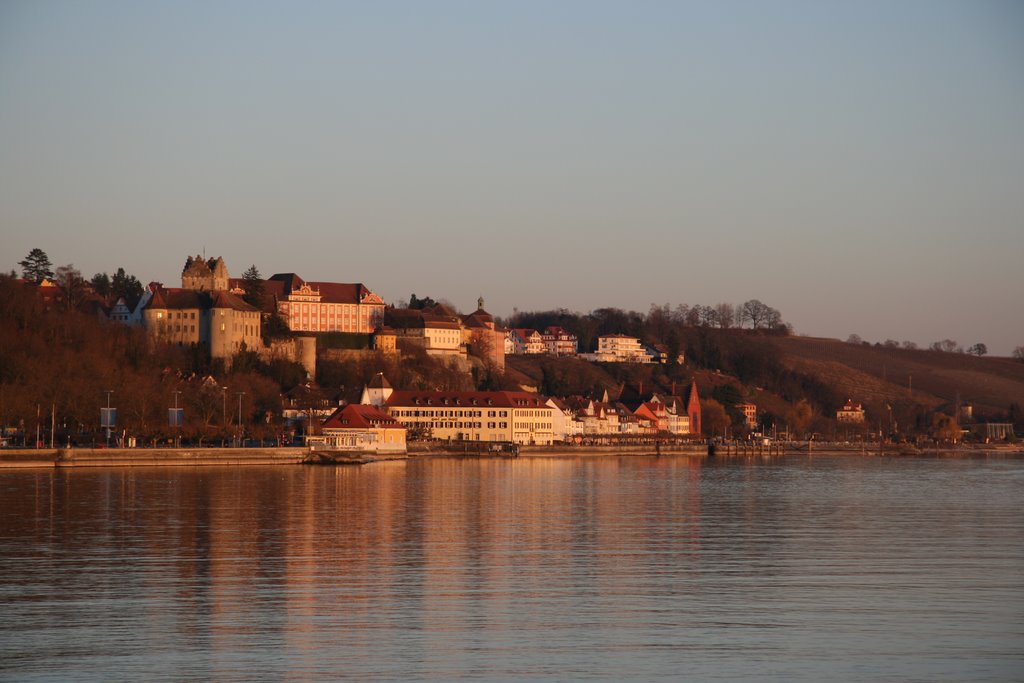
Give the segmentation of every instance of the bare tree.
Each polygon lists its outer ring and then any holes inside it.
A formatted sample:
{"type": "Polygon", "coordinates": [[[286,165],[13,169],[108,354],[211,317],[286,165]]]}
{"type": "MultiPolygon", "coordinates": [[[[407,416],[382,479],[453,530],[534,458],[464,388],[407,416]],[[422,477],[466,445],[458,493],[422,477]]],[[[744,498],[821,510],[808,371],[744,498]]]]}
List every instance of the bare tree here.
{"type": "Polygon", "coordinates": [[[700,321],[702,326],[707,327],[714,327],[718,325],[718,317],[716,309],[711,306],[699,306],[700,310],[700,321]]]}
{"type": "Polygon", "coordinates": [[[57,268],[55,279],[62,289],[64,294],[65,301],[65,305],[68,310],[74,310],[84,301],[86,294],[86,283],[79,270],[75,269],[72,263],[57,268]]]}
{"type": "Polygon", "coordinates": [[[930,350],[952,353],[962,353],[963,349],[956,341],[949,339],[935,342],[930,346],[930,350]]]}
{"type": "Polygon", "coordinates": [[[740,308],[740,316],[741,324],[748,323],[754,329],[758,329],[769,327],[774,317],[779,319],[778,312],[757,299],[752,299],[742,304],[740,308]]]}
{"type": "Polygon", "coordinates": [[[719,327],[724,329],[732,327],[734,321],[736,316],[734,305],[727,303],[720,303],[715,306],[715,311],[717,319],[717,323],[719,327]]]}

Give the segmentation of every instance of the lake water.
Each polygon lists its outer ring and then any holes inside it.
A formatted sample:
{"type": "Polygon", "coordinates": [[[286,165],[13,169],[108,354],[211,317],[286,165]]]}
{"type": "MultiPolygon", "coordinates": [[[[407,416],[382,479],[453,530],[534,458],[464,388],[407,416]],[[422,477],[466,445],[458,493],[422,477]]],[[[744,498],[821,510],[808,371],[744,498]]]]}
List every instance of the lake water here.
{"type": "Polygon", "coordinates": [[[597,457],[490,460],[430,458],[357,467],[161,468],[0,471],[0,680],[146,680],[286,681],[460,679],[1010,681],[1024,678],[1024,459],[888,458],[816,455],[779,458],[597,457]]]}

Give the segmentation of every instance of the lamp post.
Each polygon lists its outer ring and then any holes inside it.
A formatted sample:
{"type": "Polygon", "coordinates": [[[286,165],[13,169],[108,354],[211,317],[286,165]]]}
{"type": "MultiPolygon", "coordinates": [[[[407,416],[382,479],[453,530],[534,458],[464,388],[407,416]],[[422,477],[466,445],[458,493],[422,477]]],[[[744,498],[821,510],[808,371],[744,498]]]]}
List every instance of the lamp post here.
{"type": "Polygon", "coordinates": [[[111,414],[110,397],[114,390],[105,390],[107,397],[106,415],[104,420],[106,429],[106,444],[108,448],[110,444],[111,426],[111,414]]]}
{"type": "MultiPolygon", "coordinates": [[[[219,386],[222,391],[222,425],[226,428],[228,425],[226,415],[226,400],[227,386],[219,386]]],[[[222,437],[222,448],[224,445],[224,440],[222,437]]]]}
{"type": "Polygon", "coordinates": [[[180,442],[181,428],[183,427],[181,415],[178,411],[178,397],[182,392],[179,390],[173,390],[174,398],[175,424],[179,429],[176,438],[176,447],[180,447],[180,442]]]}
{"type": "Polygon", "coordinates": [[[242,398],[246,392],[236,392],[238,397],[238,435],[239,445],[241,445],[242,427],[242,398]]]}

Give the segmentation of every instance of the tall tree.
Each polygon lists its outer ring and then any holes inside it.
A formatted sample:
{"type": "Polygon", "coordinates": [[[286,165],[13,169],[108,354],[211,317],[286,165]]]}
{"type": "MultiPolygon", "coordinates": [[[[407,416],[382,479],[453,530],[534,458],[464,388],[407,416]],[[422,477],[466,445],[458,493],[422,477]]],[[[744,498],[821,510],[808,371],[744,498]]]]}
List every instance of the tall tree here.
{"type": "Polygon", "coordinates": [[[418,298],[413,292],[410,296],[408,307],[410,309],[423,310],[421,309],[431,308],[437,305],[437,303],[432,297],[418,298]]]}
{"type": "Polygon", "coordinates": [[[792,406],[786,412],[786,421],[791,434],[795,435],[798,438],[802,438],[806,432],[813,418],[813,411],[810,405],[806,399],[801,398],[792,406]]]}
{"type": "Polygon", "coordinates": [[[22,269],[23,277],[38,284],[43,280],[55,276],[50,259],[44,251],[38,248],[33,248],[26,257],[26,258],[18,263],[22,269]]]}
{"type": "Polygon", "coordinates": [[[94,291],[100,296],[106,298],[111,294],[111,280],[108,274],[104,272],[105,273],[96,273],[91,279],[90,283],[94,291]]]}
{"type": "Polygon", "coordinates": [[[123,268],[118,268],[111,280],[111,294],[115,299],[123,297],[127,301],[138,299],[143,294],[143,287],[140,281],[133,275],[128,275],[123,268]]]}
{"type": "Polygon", "coordinates": [[[717,401],[713,399],[700,400],[701,410],[701,421],[704,435],[709,437],[724,436],[726,428],[731,422],[723,406],[717,401]]]}
{"type": "Polygon", "coordinates": [[[265,290],[264,289],[264,283],[258,268],[253,264],[242,274],[242,287],[244,291],[243,299],[248,303],[258,309],[262,310],[265,290]]]}

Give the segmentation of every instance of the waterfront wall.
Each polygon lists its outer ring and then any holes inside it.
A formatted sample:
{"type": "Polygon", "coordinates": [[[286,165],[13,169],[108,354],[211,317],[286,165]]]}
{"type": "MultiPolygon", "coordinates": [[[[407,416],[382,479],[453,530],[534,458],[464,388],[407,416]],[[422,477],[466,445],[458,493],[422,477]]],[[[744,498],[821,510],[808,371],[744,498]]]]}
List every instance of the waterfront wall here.
{"type": "Polygon", "coordinates": [[[0,468],[115,466],[198,466],[221,465],[289,465],[302,463],[309,453],[307,448],[207,448],[172,449],[49,449],[0,451],[0,468]]]}

